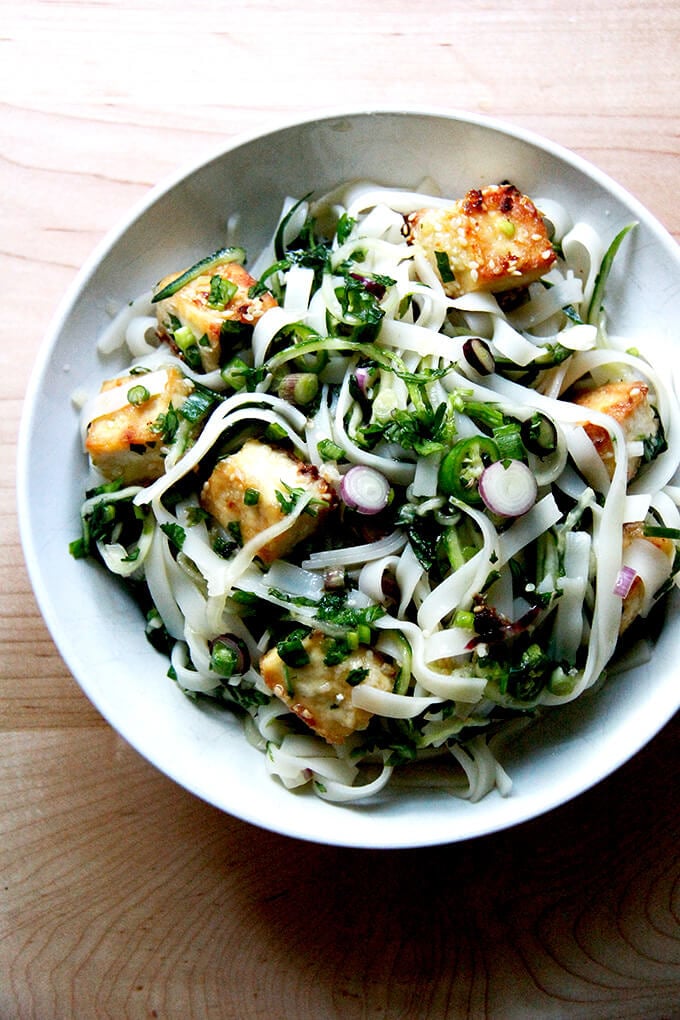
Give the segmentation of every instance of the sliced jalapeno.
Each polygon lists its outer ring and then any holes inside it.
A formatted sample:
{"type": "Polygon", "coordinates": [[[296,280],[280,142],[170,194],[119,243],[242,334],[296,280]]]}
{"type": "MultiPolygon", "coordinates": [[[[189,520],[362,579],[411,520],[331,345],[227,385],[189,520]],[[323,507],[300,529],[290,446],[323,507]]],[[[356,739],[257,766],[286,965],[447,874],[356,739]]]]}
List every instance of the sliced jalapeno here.
{"type": "Polygon", "coordinates": [[[470,504],[481,504],[482,500],[478,490],[478,481],[483,471],[492,463],[498,460],[500,456],[498,447],[494,440],[484,435],[478,435],[458,441],[444,458],[440,466],[438,479],[440,491],[470,504]]]}

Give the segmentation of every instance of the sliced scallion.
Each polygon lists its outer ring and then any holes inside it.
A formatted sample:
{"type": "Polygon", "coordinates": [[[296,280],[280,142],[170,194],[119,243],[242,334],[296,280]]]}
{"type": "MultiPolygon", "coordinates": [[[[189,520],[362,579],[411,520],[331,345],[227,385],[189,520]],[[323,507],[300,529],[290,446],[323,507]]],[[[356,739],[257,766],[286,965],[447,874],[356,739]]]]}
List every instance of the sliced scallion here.
{"type": "Polygon", "coordinates": [[[319,385],[318,375],[311,373],[292,373],[284,377],[278,387],[278,395],[282,399],[299,406],[304,406],[312,402],[318,393],[319,385]]]}
{"type": "Polygon", "coordinates": [[[129,403],[134,406],[139,406],[147,402],[150,398],[150,393],[148,389],[142,385],[135,385],[128,390],[127,397],[129,403]]]}
{"type": "Polygon", "coordinates": [[[324,461],[328,461],[337,460],[343,457],[344,452],[343,449],[330,439],[323,439],[318,442],[317,447],[318,453],[324,461]]]}

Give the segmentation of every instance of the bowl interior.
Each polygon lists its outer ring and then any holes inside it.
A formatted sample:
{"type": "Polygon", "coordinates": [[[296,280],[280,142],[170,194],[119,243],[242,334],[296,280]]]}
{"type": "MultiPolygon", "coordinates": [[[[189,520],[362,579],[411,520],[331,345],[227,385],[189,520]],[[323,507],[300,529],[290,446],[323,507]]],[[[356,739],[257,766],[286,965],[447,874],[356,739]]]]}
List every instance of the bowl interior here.
{"type": "Polygon", "coordinates": [[[112,726],[159,769],[208,802],[255,824],[297,837],[340,845],[394,847],[450,842],[501,829],[552,808],[599,781],[645,744],[678,709],[678,692],[673,663],[677,599],[671,600],[668,623],[656,641],[653,670],[643,666],[622,673],[600,690],[556,712],[519,741],[506,761],[515,786],[505,800],[494,793],[475,806],[434,791],[389,790],[375,802],[352,807],[331,806],[308,794],[291,794],[266,775],[261,755],[245,742],[240,723],[229,714],[195,706],[166,677],[167,662],[145,642],[141,617],[127,594],[103,570],[71,559],[67,544],[79,534],[79,507],[86,470],[71,396],[78,387],[95,388],[121,362],[98,355],[95,342],[110,320],[110,310],[120,308],[167,273],[224,244],[227,220],[237,216],[237,239],[253,257],[268,238],[285,197],[326,192],[343,180],[366,179],[390,186],[413,187],[429,177],[454,198],[472,187],[507,179],[529,194],[554,197],[610,238],[628,221],[640,223],[616,263],[607,293],[611,327],[641,346],[649,340],[669,347],[675,342],[680,266],[677,246],[660,225],[628,194],[588,164],[549,143],[485,120],[430,112],[384,113],[344,113],[292,124],[238,143],[154,192],[94,254],[58,313],[35,371],[25,405],[19,452],[19,506],[22,537],[30,575],[41,609],[62,656],[82,688],[112,726]]]}

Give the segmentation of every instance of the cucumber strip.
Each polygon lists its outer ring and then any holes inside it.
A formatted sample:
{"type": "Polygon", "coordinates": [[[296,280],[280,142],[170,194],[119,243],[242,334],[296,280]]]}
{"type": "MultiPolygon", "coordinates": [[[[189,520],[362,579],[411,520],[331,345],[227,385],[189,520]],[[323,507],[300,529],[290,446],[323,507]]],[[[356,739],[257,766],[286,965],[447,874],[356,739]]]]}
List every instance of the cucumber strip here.
{"type": "Polygon", "coordinates": [[[274,241],[274,250],[276,259],[280,261],[285,258],[286,250],[286,246],[284,240],[284,236],[286,228],[291,219],[296,212],[304,203],[308,201],[313,192],[309,192],[300,199],[292,206],[281,220],[276,231],[274,241]]]}
{"type": "Polygon", "coordinates": [[[403,695],[407,694],[410,684],[412,672],[412,649],[410,643],[401,631],[395,630],[391,634],[401,647],[403,657],[399,665],[393,688],[393,693],[403,695]]]}
{"type": "Polygon", "coordinates": [[[596,279],[586,318],[587,324],[596,325],[601,309],[604,292],[614,259],[625,237],[637,224],[633,222],[624,227],[616,236],[605,253],[602,260],[596,279]]]}
{"type": "Polygon", "coordinates": [[[174,295],[183,287],[198,277],[224,264],[235,262],[244,263],[247,255],[242,247],[230,246],[221,249],[201,259],[169,283],[151,298],[152,303],[162,301],[174,295]]]}

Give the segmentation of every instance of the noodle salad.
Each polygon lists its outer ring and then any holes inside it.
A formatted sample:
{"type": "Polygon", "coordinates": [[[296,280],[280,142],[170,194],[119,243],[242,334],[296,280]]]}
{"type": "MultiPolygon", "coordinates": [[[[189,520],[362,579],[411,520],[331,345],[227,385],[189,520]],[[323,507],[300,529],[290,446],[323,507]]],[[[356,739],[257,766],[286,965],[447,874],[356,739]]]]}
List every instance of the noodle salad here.
{"type": "Polygon", "coordinates": [[[475,189],[458,199],[441,198],[432,185],[411,192],[352,182],[323,197],[287,198],[267,247],[251,262],[237,240],[186,269],[177,269],[115,316],[99,342],[100,354],[124,358],[125,368],[106,379],[98,393],[75,395],[91,477],[81,509],[82,534],[70,546],[73,556],[96,560],[130,587],[144,614],[148,639],[169,658],[169,676],[191,699],[225,705],[243,717],[245,737],[261,750],[267,770],[288,788],[306,787],[330,802],[369,798],[391,782],[437,783],[474,802],[493,790],[508,794],[512,783],[501,763],[503,746],[522,725],[582,695],[603,679],[612,658],[675,583],[680,565],[680,489],[673,484],[680,451],[678,407],[671,385],[651,354],[608,332],[605,289],[611,266],[634,223],[606,239],[547,196],[530,198],[508,183],[475,189]]]}

